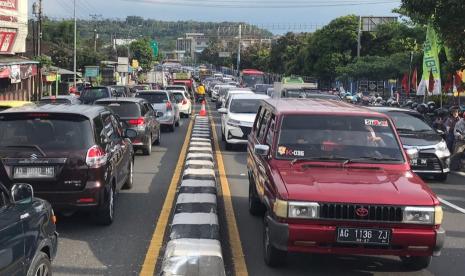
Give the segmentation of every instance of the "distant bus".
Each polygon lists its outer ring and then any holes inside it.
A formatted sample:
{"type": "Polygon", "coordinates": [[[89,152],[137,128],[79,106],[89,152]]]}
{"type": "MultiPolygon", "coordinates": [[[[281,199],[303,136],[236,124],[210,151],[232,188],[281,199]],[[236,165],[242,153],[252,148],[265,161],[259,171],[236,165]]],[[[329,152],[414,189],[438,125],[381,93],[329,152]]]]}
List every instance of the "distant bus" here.
{"type": "Polygon", "coordinates": [[[256,84],[264,84],[265,82],[265,74],[261,71],[254,69],[245,69],[241,71],[240,78],[241,85],[245,87],[254,88],[256,84]]]}

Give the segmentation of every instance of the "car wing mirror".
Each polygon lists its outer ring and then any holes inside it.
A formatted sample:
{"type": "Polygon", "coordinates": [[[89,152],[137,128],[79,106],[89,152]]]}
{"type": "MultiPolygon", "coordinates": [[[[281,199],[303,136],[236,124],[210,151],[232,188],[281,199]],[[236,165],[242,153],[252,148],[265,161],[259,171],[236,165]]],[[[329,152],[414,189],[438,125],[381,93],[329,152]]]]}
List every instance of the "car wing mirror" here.
{"type": "Polygon", "coordinates": [[[137,131],[136,131],[132,129],[125,129],[124,132],[124,137],[127,138],[132,139],[137,137],[137,131]]]}
{"type": "Polygon", "coordinates": [[[14,203],[23,205],[32,203],[34,195],[32,186],[30,184],[20,183],[19,184],[15,184],[11,189],[11,193],[12,197],[14,203]]]}
{"type": "Polygon", "coordinates": [[[271,148],[267,145],[255,145],[254,149],[254,153],[257,155],[265,157],[268,156],[270,149],[271,148]]]}
{"type": "Polygon", "coordinates": [[[155,114],[156,118],[159,118],[163,116],[163,113],[159,111],[158,110],[155,114]]]}
{"type": "Polygon", "coordinates": [[[440,135],[445,135],[445,132],[444,131],[440,129],[436,129],[436,132],[440,135]]]}

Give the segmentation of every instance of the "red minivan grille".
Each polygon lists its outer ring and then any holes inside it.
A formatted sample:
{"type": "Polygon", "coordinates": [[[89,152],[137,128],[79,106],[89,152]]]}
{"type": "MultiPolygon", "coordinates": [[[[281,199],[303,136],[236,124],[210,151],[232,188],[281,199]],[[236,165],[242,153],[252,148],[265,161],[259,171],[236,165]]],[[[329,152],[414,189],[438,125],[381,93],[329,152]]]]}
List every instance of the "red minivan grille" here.
{"type": "Polygon", "coordinates": [[[374,205],[361,205],[351,204],[329,203],[320,203],[320,218],[324,219],[345,220],[368,221],[396,222],[402,222],[403,218],[403,208],[398,206],[374,205]]]}

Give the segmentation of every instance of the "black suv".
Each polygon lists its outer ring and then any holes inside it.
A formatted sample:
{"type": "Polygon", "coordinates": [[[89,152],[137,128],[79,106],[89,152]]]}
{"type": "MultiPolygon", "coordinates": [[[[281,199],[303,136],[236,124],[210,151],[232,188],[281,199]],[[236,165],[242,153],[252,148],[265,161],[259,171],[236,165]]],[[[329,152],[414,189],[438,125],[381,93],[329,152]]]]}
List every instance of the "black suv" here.
{"type": "Polygon", "coordinates": [[[134,129],[138,133],[137,137],[131,139],[135,149],[141,149],[145,155],[150,155],[152,150],[152,144],[159,145],[161,137],[160,124],[156,118],[156,112],[147,100],[139,98],[116,98],[114,99],[102,99],[95,102],[96,105],[106,106],[115,112],[120,117],[124,127],[134,129]]]}
{"type": "Polygon", "coordinates": [[[58,236],[56,232],[56,219],[50,204],[44,200],[33,197],[33,190],[31,186],[27,184],[17,184],[13,186],[10,193],[3,184],[0,183],[0,275],[16,275],[20,276],[24,275],[51,275],[51,262],[56,256],[58,236]],[[37,271],[46,272],[42,274],[38,274],[37,271]]]}
{"type": "Polygon", "coordinates": [[[0,175],[0,179],[8,188],[19,182],[28,182],[33,186],[38,197],[45,199],[53,205],[54,209],[69,213],[79,209],[86,209],[92,211],[97,221],[102,224],[107,225],[112,224],[114,217],[114,194],[122,188],[131,188],[133,184],[133,171],[134,151],[130,138],[136,137],[137,133],[131,129],[123,130],[117,116],[109,109],[99,106],[57,105],[45,105],[31,108],[14,108],[0,113],[0,175]]]}

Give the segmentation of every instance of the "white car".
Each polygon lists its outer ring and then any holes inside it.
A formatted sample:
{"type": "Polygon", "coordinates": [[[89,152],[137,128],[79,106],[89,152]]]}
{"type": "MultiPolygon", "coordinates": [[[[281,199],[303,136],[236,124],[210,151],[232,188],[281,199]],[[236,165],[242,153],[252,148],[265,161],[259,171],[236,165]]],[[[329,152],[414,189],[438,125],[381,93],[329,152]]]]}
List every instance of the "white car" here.
{"type": "Polygon", "coordinates": [[[226,107],[226,103],[230,97],[231,96],[237,94],[254,94],[254,92],[248,88],[231,88],[233,89],[228,89],[226,92],[220,99],[219,107],[226,107]]]}
{"type": "Polygon", "coordinates": [[[186,92],[182,90],[171,90],[173,91],[169,91],[174,97],[176,101],[176,103],[179,109],[180,115],[182,117],[188,118],[191,115],[192,111],[192,103],[186,92]]]}
{"type": "Polygon", "coordinates": [[[236,87],[231,85],[225,84],[219,84],[215,85],[212,91],[212,101],[216,101],[220,98],[220,94],[221,90],[226,91],[224,90],[234,88],[236,87]]]}
{"type": "Polygon", "coordinates": [[[231,97],[227,106],[218,110],[222,115],[221,121],[222,135],[222,139],[225,143],[226,149],[230,150],[234,144],[247,144],[248,140],[248,136],[250,133],[258,110],[260,106],[260,101],[270,98],[266,95],[252,94],[236,94],[231,97]]]}

